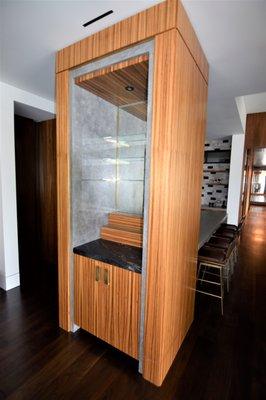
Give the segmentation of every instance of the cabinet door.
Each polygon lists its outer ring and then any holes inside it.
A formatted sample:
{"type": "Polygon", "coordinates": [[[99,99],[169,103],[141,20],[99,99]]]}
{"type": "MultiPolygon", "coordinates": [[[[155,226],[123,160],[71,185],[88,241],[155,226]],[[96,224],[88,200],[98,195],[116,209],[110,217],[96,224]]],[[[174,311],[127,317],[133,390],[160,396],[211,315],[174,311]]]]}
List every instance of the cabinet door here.
{"type": "Polygon", "coordinates": [[[112,345],[137,359],[138,357],[139,331],[140,301],[140,291],[141,275],[121,268],[113,267],[111,290],[112,288],[112,304],[113,310],[111,330],[112,345]]]}
{"type": "Polygon", "coordinates": [[[85,257],[75,255],[75,304],[74,317],[75,323],[84,329],[95,335],[97,334],[98,295],[98,284],[100,280],[100,267],[96,261],[85,257]]]}
{"type": "Polygon", "coordinates": [[[138,358],[139,319],[140,311],[140,283],[141,275],[118,267],[80,256],[75,256],[75,323],[84,329],[117,348],[135,358],[138,358]]]}
{"type": "Polygon", "coordinates": [[[98,286],[98,304],[97,327],[97,336],[117,348],[135,358],[138,358],[138,350],[140,303],[140,279],[141,275],[124,269],[107,264],[101,262],[101,281],[98,286]]]}

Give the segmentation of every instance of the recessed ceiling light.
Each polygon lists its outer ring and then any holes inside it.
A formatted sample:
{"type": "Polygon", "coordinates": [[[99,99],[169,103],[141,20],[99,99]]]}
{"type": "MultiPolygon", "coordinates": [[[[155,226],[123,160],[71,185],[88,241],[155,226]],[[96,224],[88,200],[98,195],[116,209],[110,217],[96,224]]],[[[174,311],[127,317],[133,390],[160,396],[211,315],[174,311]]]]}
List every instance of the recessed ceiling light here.
{"type": "Polygon", "coordinates": [[[132,91],[134,91],[134,87],[129,85],[125,87],[125,91],[126,90],[131,92],[132,91]]]}
{"type": "Polygon", "coordinates": [[[113,10],[110,10],[105,13],[87,22],[83,24],[83,27],[86,27],[91,24],[109,15],[113,13],[113,10]]]}

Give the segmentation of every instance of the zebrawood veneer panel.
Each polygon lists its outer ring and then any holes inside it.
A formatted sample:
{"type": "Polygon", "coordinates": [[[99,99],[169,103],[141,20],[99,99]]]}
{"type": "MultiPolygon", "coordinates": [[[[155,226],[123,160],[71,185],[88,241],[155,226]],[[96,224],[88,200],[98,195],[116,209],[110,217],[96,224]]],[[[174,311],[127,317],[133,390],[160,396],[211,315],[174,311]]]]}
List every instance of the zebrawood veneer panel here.
{"type": "Polygon", "coordinates": [[[98,299],[98,284],[95,279],[96,267],[101,267],[101,263],[95,260],[75,255],[74,258],[74,267],[75,271],[74,273],[75,279],[74,286],[75,300],[74,319],[76,324],[86,330],[95,335],[97,335],[97,321],[98,299]]]}
{"type": "Polygon", "coordinates": [[[142,247],[142,236],[143,238],[142,228],[136,227],[130,227],[115,225],[108,225],[101,228],[101,230],[100,235],[102,239],[108,240],[137,247],[142,247]]]}
{"type": "Polygon", "coordinates": [[[110,53],[140,42],[154,36],[159,33],[175,27],[177,14],[177,0],[168,0],[117,23],[61,50],[57,53],[56,66],[56,73],[74,67],[110,53]]]}
{"type": "MultiPolygon", "coordinates": [[[[148,61],[148,54],[144,54],[139,56],[128,59],[108,66],[85,74],[75,78],[75,83],[80,85],[92,79],[100,77],[105,77],[107,74],[114,73],[123,69],[131,67],[141,63],[144,63],[148,61]]],[[[146,77],[147,71],[146,66],[142,74],[146,77]]]]}
{"type": "Polygon", "coordinates": [[[154,6],[90,36],[59,51],[56,58],[56,72],[72,68],[113,52],[148,39],[173,28],[177,28],[185,41],[199,68],[207,83],[208,80],[208,63],[182,4],[180,0],[167,0],[155,6],[154,6]]]}
{"type": "Polygon", "coordinates": [[[140,284],[141,275],[133,272],[85,257],[75,255],[75,320],[76,324],[122,351],[137,359],[138,355],[139,325],[140,301],[140,284]],[[96,268],[99,269],[98,280],[96,280],[96,268]]]}
{"type": "Polygon", "coordinates": [[[143,235],[143,217],[139,215],[129,214],[116,212],[118,213],[110,213],[108,217],[108,225],[101,228],[101,238],[107,240],[138,247],[142,247],[143,235]]]}
{"type": "Polygon", "coordinates": [[[147,98],[148,76],[148,55],[144,55],[146,54],[94,71],[76,78],[75,83],[85,89],[111,103],[117,106],[126,106],[125,110],[135,116],[143,120],[147,120],[147,98]],[[131,86],[134,90],[130,91],[125,90],[127,86],[131,86]]]}
{"type": "Polygon", "coordinates": [[[141,275],[137,273],[128,271],[121,268],[112,267],[113,271],[112,280],[112,295],[114,314],[113,312],[112,331],[112,345],[138,360],[139,330],[140,304],[140,297],[141,275]]]}
{"type": "Polygon", "coordinates": [[[177,24],[177,28],[188,48],[189,49],[205,80],[208,83],[209,66],[207,60],[203,51],[193,28],[190,22],[183,5],[180,0],[178,1],[177,24]]]}
{"type": "Polygon", "coordinates": [[[152,132],[151,155],[149,219],[148,226],[148,241],[145,326],[144,331],[144,377],[157,385],[161,384],[193,320],[194,308],[194,296],[200,214],[200,201],[204,144],[207,92],[207,85],[188,49],[176,29],[157,35],[155,42],[154,82],[152,132]]]}
{"type": "Polygon", "coordinates": [[[59,323],[60,327],[68,331],[71,329],[70,304],[70,259],[72,252],[70,248],[70,178],[69,174],[70,160],[70,150],[69,145],[70,141],[69,124],[70,109],[69,106],[69,72],[65,71],[58,74],[56,78],[57,115],[56,121],[57,159],[57,208],[58,230],[58,274],[59,296],[59,323]]]}
{"type": "Polygon", "coordinates": [[[131,227],[136,227],[143,228],[143,217],[140,215],[124,213],[114,212],[108,215],[108,223],[111,225],[117,225],[131,227]]]}

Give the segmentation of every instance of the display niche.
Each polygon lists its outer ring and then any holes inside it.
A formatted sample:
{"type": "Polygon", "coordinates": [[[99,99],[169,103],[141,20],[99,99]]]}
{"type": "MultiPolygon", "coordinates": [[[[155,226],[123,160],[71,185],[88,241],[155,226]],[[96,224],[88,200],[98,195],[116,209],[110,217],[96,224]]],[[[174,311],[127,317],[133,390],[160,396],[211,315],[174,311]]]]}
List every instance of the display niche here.
{"type": "Polygon", "coordinates": [[[108,215],[113,212],[119,212],[132,214],[143,215],[144,203],[145,167],[147,126],[148,55],[145,54],[77,77],[73,80],[72,91],[72,210],[73,242],[74,246],[99,238],[101,229],[108,221],[108,215]]]}

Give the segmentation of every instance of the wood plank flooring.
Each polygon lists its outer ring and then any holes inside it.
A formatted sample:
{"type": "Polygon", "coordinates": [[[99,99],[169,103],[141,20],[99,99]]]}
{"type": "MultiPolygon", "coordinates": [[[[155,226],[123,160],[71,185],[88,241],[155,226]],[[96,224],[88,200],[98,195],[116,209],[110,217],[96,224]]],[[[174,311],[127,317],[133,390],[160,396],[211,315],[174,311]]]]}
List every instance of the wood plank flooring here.
{"type": "Polygon", "coordinates": [[[220,316],[219,302],[203,296],[197,296],[197,303],[195,321],[162,387],[158,388],[147,382],[138,374],[136,361],[105,344],[84,331],[80,330],[73,334],[68,334],[58,328],[57,315],[54,308],[53,296],[39,297],[35,294],[21,293],[18,287],[8,292],[0,291],[0,399],[82,399],[105,400],[190,400],[265,399],[265,366],[266,334],[265,319],[266,267],[266,207],[252,207],[243,231],[239,260],[231,290],[225,301],[224,317],[220,316]]]}

